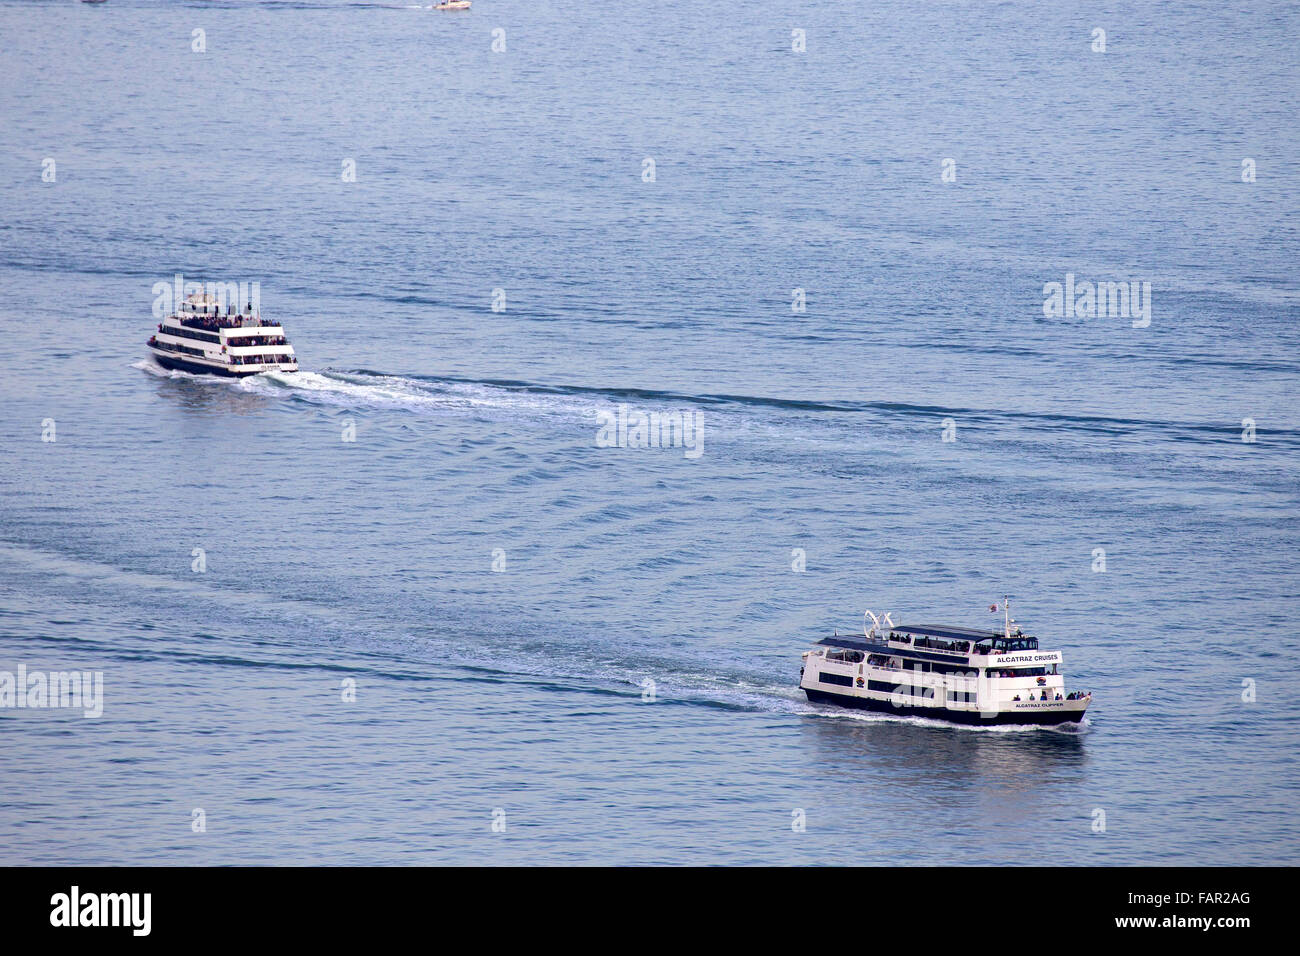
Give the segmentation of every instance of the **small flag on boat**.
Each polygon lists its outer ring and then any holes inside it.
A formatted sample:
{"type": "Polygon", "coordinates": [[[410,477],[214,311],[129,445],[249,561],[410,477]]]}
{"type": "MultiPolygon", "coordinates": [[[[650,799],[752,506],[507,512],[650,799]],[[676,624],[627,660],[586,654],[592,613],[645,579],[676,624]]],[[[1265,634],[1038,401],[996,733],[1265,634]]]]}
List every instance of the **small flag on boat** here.
{"type": "Polygon", "coordinates": [[[997,604],[993,604],[989,607],[990,612],[995,612],[999,609],[998,608],[997,604]]]}

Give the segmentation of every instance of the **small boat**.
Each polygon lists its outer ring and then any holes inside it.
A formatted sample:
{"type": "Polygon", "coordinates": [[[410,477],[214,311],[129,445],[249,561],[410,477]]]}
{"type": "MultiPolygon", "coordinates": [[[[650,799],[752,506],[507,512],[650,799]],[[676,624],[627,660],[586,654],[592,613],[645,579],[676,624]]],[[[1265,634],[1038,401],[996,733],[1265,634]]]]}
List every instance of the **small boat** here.
{"type": "Polygon", "coordinates": [[[196,292],[185,300],[175,314],[167,315],[147,344],[153,358],[166,369],[239,378],[266,372],[290,372],[298,370],[296,355],[279,322],[262,318],[250,302],[243,313],[237,312],[237,306],[228,306],[223,310],[217,296],[196,292]]]}
{"type": "Polygon", "coordinates": [[[1055,725],[1080,722],[1092,700],[1091,691],[1066,691],[1061,652],[1040,650],[1037,638],[1013,628],[1008,606],[1004,602],[1005,626],[1001,632],[950,626],[894,625],[888,613],[879,618],[867,611],[863,635],[835,635],[819,641],[816,648],[804,652],[799,684],[810,701],[905,716],[920,716],[962,724],[985,725],[1016,724],[1055,725]]]}
{"type": "Polygon", "coordinates": [[[470,9],[472,5],[471,0],[444,0],[444,2],[439,3],[432,8],[436,10],[466,10],[470,9]]]}

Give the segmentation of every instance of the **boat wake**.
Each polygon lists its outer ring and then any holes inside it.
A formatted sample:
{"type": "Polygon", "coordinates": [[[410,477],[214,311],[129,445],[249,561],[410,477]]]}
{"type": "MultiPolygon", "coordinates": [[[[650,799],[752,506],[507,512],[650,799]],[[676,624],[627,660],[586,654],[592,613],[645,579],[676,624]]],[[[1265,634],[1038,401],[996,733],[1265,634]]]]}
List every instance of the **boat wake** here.
{"type": "Polygon", "coordinates": [[[147,358],[132,365],[136,368],[161,378],[190,382],[200,385],[353,409],[375,408],[419,412],[469,412],[499,409],[531,410],[539,414],[589,413],[603,403],[592,400],[566,399],[559,396],[528,393],[487,383],[431,378],[412,378],[365,371],[350,372],[334,371],[267,372],[238,379],[168,370],[147,358]]]}
{"type": "MultiPolygon", "coordinates": [[[[484,420],[520,419],[552,422],[564,429],[579,421],[594,427],[598,410],[613,411],[621,402],[655,410],[679,409],[687,413],[701,403],[669,393],[637,400],[630,392],[579,387],[561,387],[497,381],[481,381],[428,376],[411,377],[364,370],[335,370],[258,373],[240,379],[167,370],[147,358],[131,366],[155,376],[199,387],[228,390],[235,393],[363,412],[370,410],[413,414],[428,418],[466,418],[484,420]]],[[[728,432],[743,427],[748,415],[710,410],[711,426],[729,423],[728,432]]]]}
{"type": "MultiPolygon", "coordinates": [[[[269,592],[221,589],[188,577],[176,578],[0,541],[0,569],[8,565],[39,573],[46,582],[83,593],[95,588],[115,606],[131,607],[132,595],[147,594],[182,607],[209,606],[229,627],[224,639],[238,642],[238,651],[226,651],[222,664],[295,669],[341,667],[321,658],[321,636],[367,658],[373,675],[403,680],[434,678],[449,671],[469,679],[547,687],[653,701],[663,705],[824,720],[1002,734],[1051,732],[1076,736],[1087,732],[1092,722],[1054,727],[1032,725],[966,726],[926,717],[865,712],[810,703],[794,681],[785,682],[775,674],[742,670],[709,670],[697,661],[654,653],[632,659],[610,654],[608,647],[543,642],[530,649],[519,648],[517,640],[498,640],[482,633],[473,641],[391,627],[382,614],[370,614],[352,605],[342,611],[320,601],[291,599],[269,592]],[[258,634],[265,634],[267,619],[276,621],[276,639],[245,641],[243,635],[254,632],[242,616],[251,605],[258,608],[258,634]]],[[[194,651],[182,642],[169,646],[150,635],[149,654],[188,656],[194,651]]],[[[103,654],[122,653],[133,659],[143,648],[101,646],[103,654]]]]}
{"type": "MultiPolygon", "coordinates": [[[[429,415],[480,414],[488,418],[499,412],[565,419],[591,419],[596,411],[621,404],[644,409],[706,409],[712,423],[740,432],[755,426],[779,431],[786,440],[841,442],[844,416],[865,416],[876,425],[909,427],[920,419],[928,422],[950,416],[992,432],[1002,429],[1050,430],[1055,434],[1083,433],[1116,436],[1138,435],[1145,441],[1165,439],[1182,443],[1222,442],[1223,423],[1127,419],[1055,413],[1013,413],[989,408],[961,408],[880,401],[793,399],[779,397],[727,394],[690,394],[660,389],[541,384],[523,381],[392,374],[366,369],[260,373],[240,379],[167,371],[148,358],[132,365],[155,376],[339,408],[395,410],[429,415]]],[[[1274,444],[1300,448],[1300,434],[1279,429],[1270,439],[1274,444]]]]}

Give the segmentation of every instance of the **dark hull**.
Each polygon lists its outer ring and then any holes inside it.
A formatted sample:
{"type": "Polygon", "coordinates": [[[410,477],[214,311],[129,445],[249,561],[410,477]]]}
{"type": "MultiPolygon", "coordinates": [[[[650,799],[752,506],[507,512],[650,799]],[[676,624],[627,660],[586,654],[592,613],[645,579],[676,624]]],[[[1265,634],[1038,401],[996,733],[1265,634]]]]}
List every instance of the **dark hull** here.
{"type": "Polygon", "coordinates": [[[226,377],[245,377],[259,373],[261,369],[246,367],[216,367],[211,365],[189,361],[178,357],[161,355],[157,352],[151,352],[155,360],[163,367],[170,370],[177,370],[197,374],[208,374],[226,377]]]}
{"type": "Polygon", "coordinates": [[[1001,725],[1057,725],[1065,723],[1078,723],[1084,715],[1084,710],[1033,710],[1001,712],[991,716],[983,716],[977,711],[950,710],[944,707],[911,706],[897,707],[889,700],[836,694],[820,690],[804,688],[810,701],[901,716],[925,717],[959,724],[984,726],[1001,725]]]}

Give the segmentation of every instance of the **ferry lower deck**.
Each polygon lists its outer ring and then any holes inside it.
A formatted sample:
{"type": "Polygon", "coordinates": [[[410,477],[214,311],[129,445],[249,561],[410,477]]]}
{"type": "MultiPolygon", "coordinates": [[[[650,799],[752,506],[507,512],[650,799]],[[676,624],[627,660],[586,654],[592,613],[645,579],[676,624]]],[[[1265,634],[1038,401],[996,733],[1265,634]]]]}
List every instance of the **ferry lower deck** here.
{"type": "MultiPolygon", "coordinates": [[[[923,717],[967,725],[991,726],[996,725],[1056,725],[1080,722],[1085,714],[1086,702],[1068,710],[1052,701],[1037,703],[1022,702],[1015,705],[1016,710],[991,713],[937,706],[927,706],[909,702],[895,702],[891,697],[881,698],[875,695],[845,695],[817,689],[805,688],[807,698],[814,703],[830,704],[902,717],[923,717]]],[[[1079,703],[1070,700],[1067,706],[1079,703]]]]}
{"type": "Polygon", "coordinates": [[[244,377],[271,370],[267,368],[247,366],[234,366],[218,362],[207,362],[194,359],[187,359],[151,347],[150,351],[153,357],[163,368],[197,374],[213,374],[228,377],[244,377]]]}

